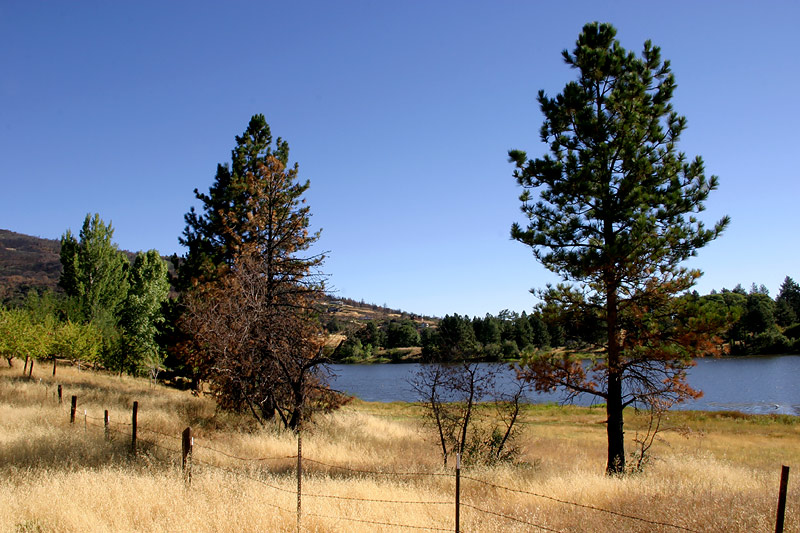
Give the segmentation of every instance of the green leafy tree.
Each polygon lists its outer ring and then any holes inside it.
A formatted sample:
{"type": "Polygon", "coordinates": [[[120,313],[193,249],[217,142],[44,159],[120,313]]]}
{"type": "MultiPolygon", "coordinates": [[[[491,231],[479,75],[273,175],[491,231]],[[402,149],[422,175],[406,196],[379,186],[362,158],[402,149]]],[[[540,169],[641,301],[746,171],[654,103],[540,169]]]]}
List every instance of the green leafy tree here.
{"type": "Polygon", "coordinates": [[[71,361],[98,362],[102,345],[102,335],[100,330],[92,323],[81,324],[67,320],[66,322],[60,323],[55,332],[53,347],[54,353],[71,361]]]}
{"type": "Polygon", "coordinates": [[[129,290],[125,301],[121,319],[124,346],[117,370],[121,372],[125,370],[134,374],[147,370],[154,379],[162,365],[164,356],[156,340],[159,325],[164,321],[162,306],[169,296],[168,266],[156,250],[138,253],[131,269],[129,279],[129,290]]]}
{"type": "Polygon", "coordinates": [[[768,331],[775,325],[775,303],[768,295],[758,291],[752,291],[746,298],[744,312],[740,318],[738,326],[740,330],[744,335],[746,345],[752,350],[753,342],[757,336],[768,331]]]}
{"type": "Polygon", "coordinates": [[[0,352],[7,360],[10,367],[14,357],[24,357],[27,365],[30,359],[38,360],[44,358],[50,353],[53,341],[53,321],[49,318],[43,323],[34,320],[30,313],[22,309],[12,309],[8,310],[0,309],[0,352]]]}
{"type": "Polygon", "coordinates": [[[387,337],[386,332],[381,329],[375,321],[371,320],[366,323],[364,327],[359,330],[355,335],[361,340],[362,346],[371,345],[376,348],[385,347],[387,346],[387,337]]]}
{"type": "Polygon", "coordinates": [[[112,241],[114,231],[110,223],[106,226],[97,213],[93,216],[87,214],[77,240],[68,229],[61,239],[61,262],[63,268],[59,283],[68,296],[76,297],[86,320],[106,319],[118,315],[128,292],[127,270],[130,262],[112,241]]]}
{"type": "Polygon", "coordinates": [[[402,321],[390,321],[386,334],[387,338],[387,348],[412,347],[420,345],[420,335],[412,321],[408,320],[402,321]]]}
{"type": "Polygon", "coordinates": [[[608,474],[625,472],[623,409],[636,403],[653,405],[657,399],[668,397],[676,401],[698,394],[685,384],[685,368],[691,364],[691,342],[673,334],[660,335],[658,315],[668,309],[672,297],[689,289],[701,274],[679,265],[720,234],[728,222],[727,216],[708,230],[694,217],[717,184],[717,177],[706,179],[702,159],[689,160],[675,148],[687,120],[674,112],[670,102],[676,83],[668,61],[662,61],[659,48],[646,41],[641,57],[624,49],[616,39],[616,30],[609,24],[592,23],[585,25],[573,52],[563,51],[564,62],[577,71],[577,80],[570,83],[553,99],[540,90],[538,100],[545,118],[540,137],[548,146],[551,154],[532,160],[521,150],[510,150],[510,160],[517,166],[513,176],[524,190],[520,197],[524,215],[530,220],[526,228],[514,223],[511,237],[531,247],[537,260],[567,282],[554,289],[567,301],[595,315],[604,327],[603,357],[586,369],[579,359],[565,355],[544,354],[528,362],[526,377],[541,391],[562,387],[571,392],[595,395],[607,402],[608,474]]]}

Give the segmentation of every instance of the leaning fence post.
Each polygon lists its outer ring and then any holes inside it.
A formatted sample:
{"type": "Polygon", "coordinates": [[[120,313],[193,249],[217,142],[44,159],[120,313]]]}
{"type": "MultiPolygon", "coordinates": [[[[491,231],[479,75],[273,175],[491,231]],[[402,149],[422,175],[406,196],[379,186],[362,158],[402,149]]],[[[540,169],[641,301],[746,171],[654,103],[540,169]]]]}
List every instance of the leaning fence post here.
{"type": "Polygon", "coordinates": [[[455,487],[456,491],[455,498],[455,532],[460,533],[460,472],[461,468],[460,459],[461,454],[457,452],[456,457],[456,470],[455,487]]]}
{"type": "Polygon", "coordinates": [[[106,440],[109,440],[110,434],[109,429],[109,414],[108,410],[104,410],[104,435],[106,440]]]}
{"type": "Polygon", "coordinates": [[[297,533],[301,532],[301,499],[302,489],[302,438],[300,429],[298,426],[297,433],[297,533]]]}
{"type": "Polygon", "coordinates": [[[59,404],[62,404],[62,386],[60,383],[58,386],[58,400],[59,404]]]}
{"type": "Polygon", "coordinates": [[[73,395],[71,399],[70,421],[71,424],[74,424],[76,411],[77,403],[77,396],[73,395]]]}
{"type": "Polygon", "coordinates": [[[137,442],[136,444],[137,432],[138,406],[138,401],[133,401],[132,422],[132,439],[131,450],[133,454],[136,454],[136,450],[137,442]]]}
{"type": "Polygon", "coordinates": [[[187,487],[191,485],[192,471],[192,457],[193,439],[191,427],[187,427],[182,433],[182,467],[184,475],[184,479],[187,487]]]}
{"type": "Polygon", "coordinates": [[[779,497],[776,522],[776,527],[775,529],[776,533],[783,533],[787,491],[789,470],[789,466],[782,466],[782,471],[779,492],[779,497]]]}

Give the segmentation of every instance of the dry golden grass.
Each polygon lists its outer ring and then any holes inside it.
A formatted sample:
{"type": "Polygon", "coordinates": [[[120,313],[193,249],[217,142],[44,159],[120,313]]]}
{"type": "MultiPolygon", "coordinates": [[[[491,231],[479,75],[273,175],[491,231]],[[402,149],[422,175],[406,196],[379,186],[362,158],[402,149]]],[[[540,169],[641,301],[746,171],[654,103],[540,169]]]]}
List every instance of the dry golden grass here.
{"type": "MultiPolygon", "coordinates": [[[[0,369],[0,493],[4,506],[0,518],[0,532],[190,531],[195,532],[296,531],[296,439],[290,432],[254,426],[248,419],[216,411],[213,401],[136,380],[60,367],[56,378],[22,379],[20,366],[0,369]],[[180,433],[189,424],[196,435],[192,487],[185,486],[180,467],[180,433]],[[133,400],[139,401],[139,455],[131,457],[129,424],[133,400]],[[69,396],[78,395],[78,415],[75,425],[69,425],[69,396]],[[111,412],[111,440],[104,438],[102,416],[105,409],[111,412]],[[57,404],[56,384],[64,386],[64,405],[57,404]],[[243,461],[230,456],[264,460],[243,461]]],[[[800,421],[792,417],[749,417],[732,413],[672,413],[652,451],[652,460],[642,473],[618,479],[604,476],[605,429],[602,409],[530,405],[524,413],[517,463],[463,469],[461,530],[471,532],[538,531],[531,523],[561,532],[682,531],[656,522],[677,525],[695,531],[773,531],[781,464],[800,465],[800,421]],[[561,500],[651,520],[646,522],[556,501],[561,500]],[[511,515],[524,523],[497,516],[511,515]]],[[[454,530],[454,482],[452,469],[443,469],[435,442],[422,424],[419,405],[354,402],[336,413],[322,417],[304,434],[303,523],[304,532],[454,530]],[[384,475],[358,471],[420,473],[415,475],[384,475]],[[399,528],[385,524],[402,524],[424,529],[399,528]]],[[[785,531],[800,531],[800,491],[792,478],[785,531]]],[[[632,412],[627,417],[628,443],[647,421],[632,412]]]]}

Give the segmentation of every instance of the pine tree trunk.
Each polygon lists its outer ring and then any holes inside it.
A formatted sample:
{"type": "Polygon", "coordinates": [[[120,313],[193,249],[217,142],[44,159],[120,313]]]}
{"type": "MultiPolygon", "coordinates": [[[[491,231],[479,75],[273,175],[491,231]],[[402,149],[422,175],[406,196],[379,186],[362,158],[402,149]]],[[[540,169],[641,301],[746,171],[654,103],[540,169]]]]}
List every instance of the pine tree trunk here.
{"type": "Polygon", "coordinates": [[[606,277],[607,297],[606,305],[608,346],[607,423],[608,457],[606,471],[606,475],[618,475],[624,473],[625,467],[624,432],[622,396],[622,370],[620,364],[620,355],[621,349],[618,332],[618,299],[616,279],[613,272],[609,272],[606,277]]]}
{"type": "Polygon", "coordinates": [[[608,386],[607,417],[608,459],[606,470],[606,474],[611,475],[623,474],[625,467],[625,460],[623,418],[623,411],[621,395],[621,380],[619,375],[610,374],[608,386]]]}

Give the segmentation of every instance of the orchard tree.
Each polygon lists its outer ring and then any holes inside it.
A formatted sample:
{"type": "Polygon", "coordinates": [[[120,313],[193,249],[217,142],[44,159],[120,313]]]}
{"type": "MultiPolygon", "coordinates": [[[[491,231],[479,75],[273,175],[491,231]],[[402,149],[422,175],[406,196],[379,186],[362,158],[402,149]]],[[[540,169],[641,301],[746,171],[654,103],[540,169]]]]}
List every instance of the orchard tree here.
{"type": "Polygon", "coordinates": [[[673,298],[691,288],[701,273],[679,265],[720,234],[728,223],[727,216],[708,229],[695,216],[717,183],[717,177],[706,178],[702,159],[689,160],[675,148],[687,120],[673,111],[670,101],[676,86],[669,62],[661,59],[659,48],[646,41],[641,57],[622,48],[611,25],[596,22],[585,25],[573,51],[563,51],[564,62],[577,71],[577,80],[567,83],[562,93],[551,99],[541,90],[537,98],[545,118],[539,134],[551,153],[532,160],[522,150],[509,150],[510,159],[516,166],[514,177],[523,189],[521,210],[530,221],[525,227],[514,223],[511,237],[531,247],[536,258],[550,270],[560,275],[565,282],[548,290],[550,300],[595,315],[604,327],[603,355],[587,367],[570,353],[533,355],[522,375],[540,390],[563,389],[596,396],[606,402],[608,447],[607,474],[623,473],[625,468],[623,409],[634,404],[659,405],[663,400],[678,401],[699,395],[686,384],[685,371],[694,355],[708,347],[697,332],[706,328],[686,320],[669,322],[673,298]]]}
{"type": "Polygon", "coordinates": [[[204,203],[204,214],[189,211],[183,243],[189,247],[186,265],[192,268],[182,275],[190,277],[184,328],[194,334],[193,363],[210,382],[221,404],[229,409],[249,410],[261,424],[277,415],[286,427],[297,429],[313,410],[335,407],[340,399],[327,388],[322,368],[324,336],[313,306],[324,293],[323,278],[319,271],[324,255],[309,253],[309,247],[319,238],[319,232],[310,233],[310,211],[303,198],[310,182],[298,182],[298,166],[287,167],[288,145],[279,139],[273,148],[271,134],[263,116],[255,115],[234,150],[232,167],[218,167],[217,177],[208,195],[197,195],[204,203]]]}

